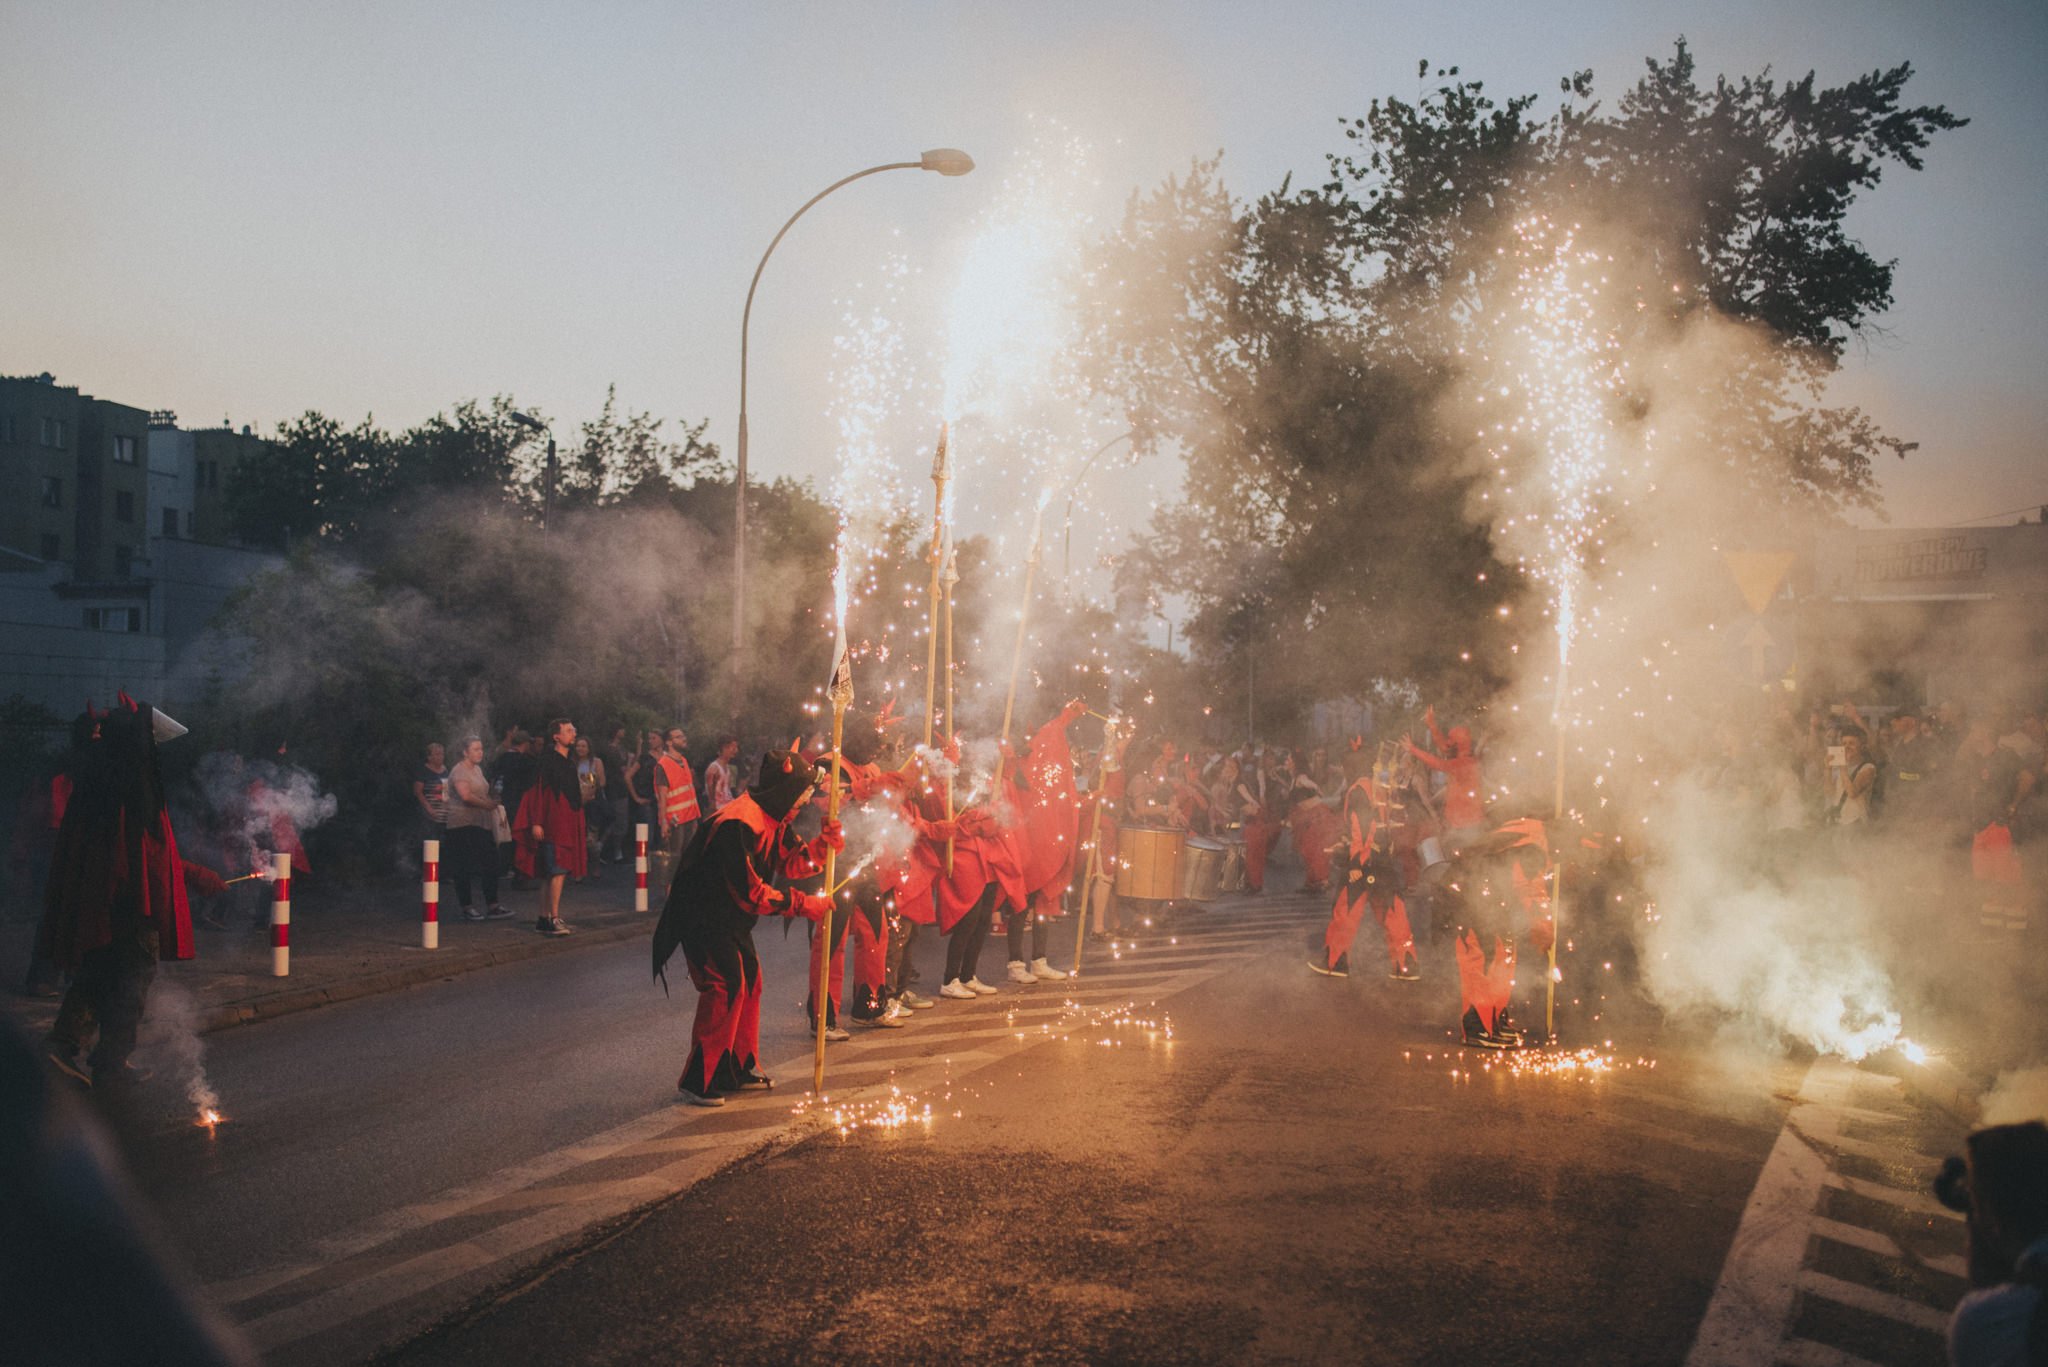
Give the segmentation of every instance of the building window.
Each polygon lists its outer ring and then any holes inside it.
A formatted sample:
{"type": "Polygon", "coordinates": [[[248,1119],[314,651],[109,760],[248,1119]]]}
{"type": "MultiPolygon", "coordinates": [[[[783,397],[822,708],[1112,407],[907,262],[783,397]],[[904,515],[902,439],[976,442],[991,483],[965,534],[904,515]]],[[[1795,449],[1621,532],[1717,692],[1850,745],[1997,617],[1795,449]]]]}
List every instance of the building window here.
{"type": "Polygon", "coordinates": [[[178,509],[166,506],[162,511],[162,536],[174,538],[178,536],[178,509]]]}
{"type": "Polygon", "coordinates": [[[46,561],[57,561],[61,559],[61,538],[59,534],[53,533],[43,533],[40,538],[40,554],[42,559],[46,561]]]}
{"type": "Polygon", "coordinates": [[[129,491],[116,491],[114,495],[114,516],[117,521],[132,523],[135,519],[134,510],[134,494],[129,491]]]}
{"type": "Polygon", "coordinates": [[[63,506],[62,498],[63,482],[60,477],[46,476],[42,478],[42,507],[56,509],[63,506]]]}
{"type": "Polygon", "coordinates": [[[61,419],[45,417],[40,420],[40,441],[43,446],[64,450],[67,444],[66,423],[61,419]]]}
{"type": "Polygon", "coordinates": [[[116,578],[129,578],[132,570],[133,550],[129,546],[117,544],[113,548],[113,571],[116,578]]]}
{"type": "Polygon", "coordinates": [[[115,438],[114,455],[114,463],[134,465],[137,459],[137,444],[134,436],[119,435],[115,438]]]}

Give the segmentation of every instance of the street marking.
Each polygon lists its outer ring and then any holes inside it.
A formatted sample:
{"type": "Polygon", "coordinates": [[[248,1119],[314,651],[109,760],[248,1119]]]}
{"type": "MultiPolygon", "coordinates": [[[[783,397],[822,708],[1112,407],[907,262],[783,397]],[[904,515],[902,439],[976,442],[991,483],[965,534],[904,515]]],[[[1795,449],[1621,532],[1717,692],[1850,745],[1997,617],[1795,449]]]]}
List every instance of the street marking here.
{"type": "Polygon", "coordinates": [[[1845,1120],[1876,1128],[1898,1125],[1909,1116],[1856,1105],[1857,1088],[1899,1088],[1898,1080],[1865,1073],[1845,1062],[1823,1058],[1809,1070],[1752,1193],[1686,1364],[1696,1367],[1875,1367],[1858,1356],[1818,1340],[1788,1338],[1802,1296],[1815,1297],[1924,1332],[1944,1333],[1949,1316],[1943,1310],[1805,1266],[1818,1238],[1959,1278],[1967,1271],[1962,1258],[1947,1254],[1922,1257],[1902,1248],[1890,1235],[1819,1214],[1821,1195],[1827,1189],[1843,1190],[1920,1215],[1960,1218],[1924,1193],[1835,1172],[1829,1154],[1893,1162],[1920,1154],[1902,1146],[1849,1138],[1840,1133],[1845,1120]]]}

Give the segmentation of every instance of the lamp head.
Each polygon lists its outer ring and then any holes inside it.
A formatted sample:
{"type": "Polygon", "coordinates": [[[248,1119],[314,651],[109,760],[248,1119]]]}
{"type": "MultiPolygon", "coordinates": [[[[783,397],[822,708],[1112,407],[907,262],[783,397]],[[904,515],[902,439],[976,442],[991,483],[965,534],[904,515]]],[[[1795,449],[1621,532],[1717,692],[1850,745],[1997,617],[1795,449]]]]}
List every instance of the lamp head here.
{"type": "Polygon", "coordinates": [[[974,163],[971,157],[963,151],[951,148],[939,148],[926,151],[922,155],[920,164],[922,170],[935,171],[950,178],[964,175],[974,169],[974,163]]]}
{"type": "Polygon", "coordinates": [[[506,415],[510,420],[535,432],[541,432],[546,430],[545,425],[535,417],[517,411],[507,410],[506,415]]]}

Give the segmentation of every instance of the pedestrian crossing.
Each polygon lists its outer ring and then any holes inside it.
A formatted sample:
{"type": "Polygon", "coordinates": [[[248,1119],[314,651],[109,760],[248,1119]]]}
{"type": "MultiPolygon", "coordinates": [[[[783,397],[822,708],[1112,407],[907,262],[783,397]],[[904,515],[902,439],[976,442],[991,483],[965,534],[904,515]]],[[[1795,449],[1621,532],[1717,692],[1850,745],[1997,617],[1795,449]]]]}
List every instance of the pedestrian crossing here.
{"type": "Polygon", "coordinates": [[[1810,1069],[1746,1209],[1686,1367],[1939,1367],[1946,1362],[1945,1331],[1949,1314],[1968,1286],[1964,1221],[1933,1198],[1930,1185],[1942,1155],[1925,1152],[1931,1129],[1926,1114],[1905,1101],[1900,1082],[1838,1060],[1822,1059],[1810,1069]]]}
{"type": "Polygon", "coordinates": [[[784,1083],[775,1093],[742,1095],[716,1111],[664,1105],[632,1121],[318,1241],[296,1263],[209,1286],[268,1362],[341,1362],[416,1332],[474,1294],[652,1203],[673,1195],[734,1163],[896,1110],[905,1096],[949,1111],[970,1094],[973,1075],[1080,1029],[1095,1033],[1127,1009],[1163,1002],[1282,944],[1325,915],[1319,898],[1271,898],[1255,903],[1223,903],[1109,948],[1089,945],[1079,977],[920,1011],[902,1031],[866,1031],[828,1053],[826,1102],[806,1097],[811,1052],[768,1061],[766,1071],[784,1083]]]}

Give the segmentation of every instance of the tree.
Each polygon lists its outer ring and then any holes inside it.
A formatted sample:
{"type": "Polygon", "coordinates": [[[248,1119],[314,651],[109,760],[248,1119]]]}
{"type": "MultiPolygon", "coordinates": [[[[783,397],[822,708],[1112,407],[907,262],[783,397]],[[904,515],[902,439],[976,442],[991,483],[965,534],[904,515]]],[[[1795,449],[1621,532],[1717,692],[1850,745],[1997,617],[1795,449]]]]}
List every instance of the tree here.
{"type": "Polygon", "coordinates": [[[1846,212],[1894,164],[1916,169],[1933,135],[1964,122],[1940,107],[1905,107],[1906,64],[1827,90],[1811,76],[1781,86],[1765,75],[1703,87],[1682,39],[1669,61],[1654,61],[1609,114],[1593,101],[1590,71],[1564,78],[1559,109],[1539,119],[1533,94],[1497,101],[1451,66],[1422,101],[1377,100],[1342,128],[1357,150],[1332,156],[1326,184],[1234,202],[1210,160],[1132,203],[1094,262],[1096,384],[1122,401],[1149,444],[1177,446],[1187,462],[1185,502],[1160,516],[1122,576],[1126,591],[1177,590],[1197,605],[1188,639],[1211,671],[1238,677],[1238,655],[1286,641],[1265,672],[1277,723],[1302,702],[1374,675],[1484,690],[1506,675],[1515,638],[1502,615],[1526,587],[1482,502],[1488,454],[1463,416],[1482,387],[1496,386],[1502,312],[1514,289],[1516,227],[1546,218],[1579,226],[1579,240],[1612,258],[1601,323],[1635,356],[1673,358],[1716,338],[1712,365],[1639,367],[1613,397],[1615,423],[1639,424],[1653,401],[1684,419],[1687,459],[1718,473],[1731,523],[1776,536],[1876,505],[1873,460],[1913,449],[1860,414],[1819,401],[1846,344],[1869,331],[1890,301],[1894,269],[1846,236],[1846,212]]]}

